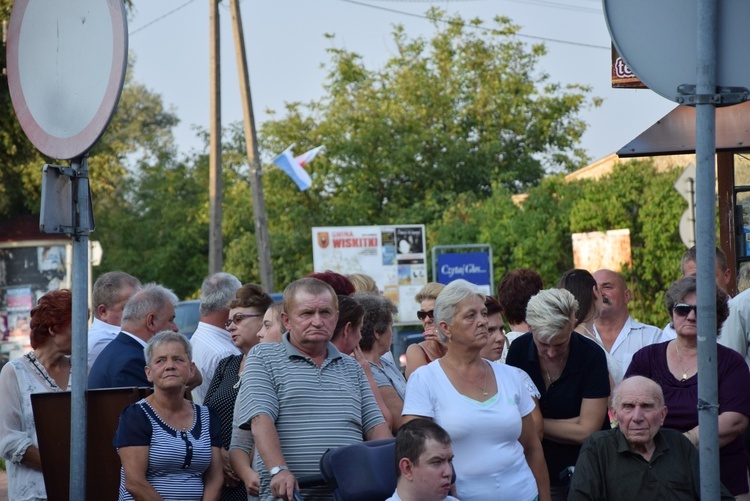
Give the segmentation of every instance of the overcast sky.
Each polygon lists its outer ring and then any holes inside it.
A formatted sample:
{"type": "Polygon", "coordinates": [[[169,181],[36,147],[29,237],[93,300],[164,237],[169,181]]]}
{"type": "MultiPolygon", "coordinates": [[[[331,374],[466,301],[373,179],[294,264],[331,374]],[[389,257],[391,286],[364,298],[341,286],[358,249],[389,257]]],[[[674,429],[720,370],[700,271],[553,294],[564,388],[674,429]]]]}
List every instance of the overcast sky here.
{"type": "MultiPolygon", "coordinates": [[[[283,114],[285,102],[307,101],[321,97],[325,73],[320,64],[329,60],[326,48],[339,47],[360,53],[369,68],[380,68],[395,51],[391,35],[393,24],[403,24],[410,36],[430,36],[434,29],[423,15],[433,5],[466,18],[478,17],[490,23],[496,15],[505,15],[521,26],[520,39],[529,43],[544,42],[549,50],[537,69],[549,73],[551,82],[588,84],[593,88],[593,94],[604,99],[603,106],[581,115],[589,127],[582,144],[593,160],[614,152],[671,110],[675,104],[647,90],[612,89],[610,85],[610,40],[600,0],[494,0],[429,2],[374,0],[247,0],[241,2],[253,101],[257,121],[268,119],[267,108],[283,114]],[[336,34],[334,41],[325,38],[324,33],[336,34]]],[[[135,0],[135,11],[129,19],[130,49],[136,58],[134,77],[162,96],[167,106],[173,106],[181,121],[175,135],[181,152],[203,148],[195,133],[195,125],[208,129],[209,111],[209,0],[135,0]]],[[[225,125],[242,119],[230,14],[227,0],[223,0],[220,8],[222,39],[222,121],[225,125]]]]}

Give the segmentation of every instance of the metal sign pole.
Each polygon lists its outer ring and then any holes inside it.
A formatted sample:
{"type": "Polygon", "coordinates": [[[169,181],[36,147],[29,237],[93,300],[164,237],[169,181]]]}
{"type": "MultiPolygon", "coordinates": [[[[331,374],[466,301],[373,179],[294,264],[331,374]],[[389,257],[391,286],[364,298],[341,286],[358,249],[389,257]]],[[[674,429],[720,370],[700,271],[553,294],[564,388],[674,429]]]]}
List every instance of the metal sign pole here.
{"type": "Polygon", "coordinates": [[[90,221],[89,206],[89,187],[87,155],[70,161],[75,174],[75,183],[74,220],[75,232],[73,236],[72,321],[71,394],[71,438],[70,461],[70,479],[69,500],[86,500],[86,456],[87,434],[87,405],[86,398],[87,376],[88,263],[90,221]]]}
{"type": "Polygon", "coordinates": [[[698,0],[696,78],[696,161],[697,165],[696,216],[697,285],[698,371],[698,412],[700,432],[700,473],[701,500],[718,500],[720,495],[718,429],[718,404],[716,326],[715,235],[715,104],[721,100],[717,95],[716,81],[717,35],[717,0],[698,0]]]}

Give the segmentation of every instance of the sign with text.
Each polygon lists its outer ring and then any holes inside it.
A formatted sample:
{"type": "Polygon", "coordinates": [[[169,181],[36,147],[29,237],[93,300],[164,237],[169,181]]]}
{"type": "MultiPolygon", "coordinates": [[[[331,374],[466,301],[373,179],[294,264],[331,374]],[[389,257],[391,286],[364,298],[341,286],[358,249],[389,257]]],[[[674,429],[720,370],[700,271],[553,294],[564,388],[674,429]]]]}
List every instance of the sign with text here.
{"type": "Polygon", "coordinates": [[[346,275],[353,273],[363,273],[371,276],[376,282],[379,290],[393,301],[399,308],[396,321],[400,323],[417,323],[416,311],[420,308],[413,298],[427,282],[426,242],[424,225],[392,225],[386,226],[314,227],[312,231],[313,255],[313,264],[315,272],[330,270],[346,275]]]}
{"type": "Polygon", "coordinates": [[[437,281],[443,284],[448,284],[457,279],[463,279],[479,286],[486,286],[490,291],[492,288],[490,269],[490,260],[488,252],[466,252],[464,253],[442,253],[437,255],[437,281]]]}

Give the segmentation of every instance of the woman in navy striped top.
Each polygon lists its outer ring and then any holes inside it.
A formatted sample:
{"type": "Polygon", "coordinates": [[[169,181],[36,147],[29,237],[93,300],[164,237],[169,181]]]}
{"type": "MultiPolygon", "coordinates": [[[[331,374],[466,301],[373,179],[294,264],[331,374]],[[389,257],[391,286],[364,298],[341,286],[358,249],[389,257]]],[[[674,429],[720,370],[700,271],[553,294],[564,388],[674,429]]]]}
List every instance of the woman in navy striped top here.
{"type": "Polygon", "coordinates": [[[119,499],[218,500],[223,481],[220,450],[221,446],[220,422],[217,416],[206,407],[196,405],[184,398],[186,384],[193,372],[190,343],[180,334],[165,330],[150,340],[145,350],[147,378],[154,383],[154,394],[127,407],[122,413],[114,442],[122,463],[119,499]]]}

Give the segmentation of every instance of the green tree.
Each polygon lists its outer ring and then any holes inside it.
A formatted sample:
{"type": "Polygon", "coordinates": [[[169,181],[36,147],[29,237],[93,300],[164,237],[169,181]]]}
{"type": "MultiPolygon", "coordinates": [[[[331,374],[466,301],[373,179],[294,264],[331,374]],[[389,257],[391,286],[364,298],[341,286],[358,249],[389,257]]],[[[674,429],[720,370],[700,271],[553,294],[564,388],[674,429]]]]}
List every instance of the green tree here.
{"type": "Polygon", "coordinates": [[[676,169],[666,172],[656,172],[651,161],[633,161],[616,165],[611,175],[605,177],[594,183],[589,182],[570,213],[571,232],[605,231],[622,228],[630,229],[632,267],[623,271],[634,297],[630,307],[631,314],[640,321],[660,326],[666,324],[668,317],[664,307],[663,295],[670,283],[680,277],[679,260],[685,249],[679,237],[679,220],[686,207],[684,199],[674,190],[673,186],[682,169],[676,169]]]}
{"type": "Polygon", "coordinates": [[[432,39],[410,38],[399,25],[393,32],[396,52],[382,69],[369,69],[358,54],[339,48],[331,49],[324,98],[307,104],[293,103],[287,106],[284,117],[264,123],[259,134],[265,151],[278,152],[295,142],[299,151],[325,143],[327,154],[309,166],[314,182],[312,188],[301,194],[280,172],[271,172],[264,181],[277,284],[284,285],[301,271],[311,271],[310,226],[418,223],[432,225],[442,219],[447,209],[455,213],[493,195],[495,189],[514,194],[535,187],[547,172],[567,171],[582,166],[586,158],[578,143],[586,125],[577,116],[584,109],[599,102],[588,97],[589,88],[575,85],[562,87],[536,68],[545,51],[543,45],[525,46],[514,37],[519,28],[501,16],[490,29],[477,20],[468,21],[433,8],[428,14],[436,29],[432,39]],[[285,275],[290,268],[296,275],[285,275]]]}

